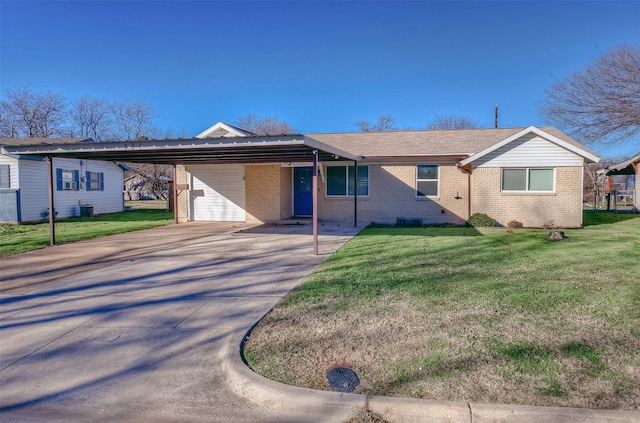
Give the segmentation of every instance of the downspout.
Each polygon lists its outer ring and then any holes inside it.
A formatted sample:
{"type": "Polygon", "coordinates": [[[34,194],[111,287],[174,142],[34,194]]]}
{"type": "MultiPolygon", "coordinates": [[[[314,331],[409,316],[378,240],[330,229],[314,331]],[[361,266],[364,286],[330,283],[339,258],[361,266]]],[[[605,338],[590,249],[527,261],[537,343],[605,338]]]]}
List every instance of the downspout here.
{"type": "Polygon", "coordinates": [[[357,201],[358,193],[357,195],[358,185],[358,170],[357,161],[354,161],[354,227],[357,227],[357,201]]]}
{"type": "Polygon", "coordinates": [[[467,212],[468,216],[467,221],[471,217],[471,213],[472,203],[471,204],[472,190],[471,177],[473,166],[472,168],[472,164],[468,164],[463,166],[458,163],[456,166],[459,171],[468,175],[468,185],[467,190],[468,188],[467,199],[467,212]]]}
{"type": "Polygon", "coordinates": [[[469,172],[468,175],[468,216],[467,220],[470,219],[471,215],[471,172],[469,172]]]}
{"type": "Polygon", "coordinates": [[[318,150],[313,150],[314,158],[313,162],[312,181],[312,207],[313,245],[313,255],[318,256],[318,218],[317,213],[318,203],[317,199],[318,177],[318,150]]]}
{"type": "Polygon", "coordinates": [[[55,236],[55,219],[54,196],[54,176],[53,157],[49,157],[49,215],[50,237],[50,246],[54,246],[56,241],[55,236]]]}

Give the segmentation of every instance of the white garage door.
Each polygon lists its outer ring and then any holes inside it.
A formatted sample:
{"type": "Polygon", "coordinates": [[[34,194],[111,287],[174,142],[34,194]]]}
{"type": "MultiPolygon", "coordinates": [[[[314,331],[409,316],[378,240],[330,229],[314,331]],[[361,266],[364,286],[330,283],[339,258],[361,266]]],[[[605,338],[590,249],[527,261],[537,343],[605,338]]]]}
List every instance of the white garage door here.
{"type": "Polygon", "coordinates": [[[192,220],[201,221],[211,221],[226,222],[230,221],[245,222],[245,198],[244,165],[198,165],[196,166],[188,166],[187,171],[191,174],[190,216],[192,220]]]}

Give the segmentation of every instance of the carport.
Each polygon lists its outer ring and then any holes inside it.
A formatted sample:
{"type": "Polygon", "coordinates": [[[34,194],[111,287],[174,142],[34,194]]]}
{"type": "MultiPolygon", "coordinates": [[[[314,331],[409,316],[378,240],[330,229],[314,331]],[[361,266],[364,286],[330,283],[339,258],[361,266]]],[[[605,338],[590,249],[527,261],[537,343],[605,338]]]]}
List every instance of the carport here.
{"type": "MultiPolygon", "coordinates": [[[[354,185],[357,180],[357,164],[362,158],[301,135],[283,135],[281,136],[259,136],[224,138],[205,138],[125,141],[60,143],[53,139],[46,143],[2,147],[4,154],[45,157],[49,159],[49,209],[54,211],[54,171],[52,158],[64,158],[172,165],[174,170],[174,183],[173,198],[176,205],[179,192],[190,188],[176,183],[176,165],[211,164],[244,164],[313,163],[312,183],[313,199],[313,254],[318,255],[318,221],[317,210],[318,168],[319,162],[338,161],[353,161],[355,170],[354,185]]],[[[55,244],[55,213],[49,213],[51,246],[55,244]]],[[[357,225],[357,192],[354,198],[354,225],[357,225]]],[[[178,223],[178,208],[174,207],[175,222],[178,223]]]]}

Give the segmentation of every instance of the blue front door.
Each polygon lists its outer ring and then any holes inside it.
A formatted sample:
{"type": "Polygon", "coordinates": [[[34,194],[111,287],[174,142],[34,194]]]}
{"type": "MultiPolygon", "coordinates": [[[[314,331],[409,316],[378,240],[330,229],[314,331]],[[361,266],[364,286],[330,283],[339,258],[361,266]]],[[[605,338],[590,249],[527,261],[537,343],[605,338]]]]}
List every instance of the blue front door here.
{"type": "Polygon", "coordinates": [[[312,216],[313,210],[312,176],[313,168],[311,167],[294,167],[294,191],[293,195],[294,211],[294,216],[312,216]]]}

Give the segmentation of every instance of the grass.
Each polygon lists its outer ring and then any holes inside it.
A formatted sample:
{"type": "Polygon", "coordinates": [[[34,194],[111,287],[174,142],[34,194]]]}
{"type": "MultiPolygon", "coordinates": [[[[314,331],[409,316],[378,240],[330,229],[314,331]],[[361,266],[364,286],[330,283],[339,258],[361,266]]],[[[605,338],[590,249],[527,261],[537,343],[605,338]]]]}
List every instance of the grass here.
{"type": "MultiPolygon", "coordinates": [[[[77,217],[57,220],[55,226],[57,243],[65,243],[105,236],[166,225],[173,222],[173,214],[162,209],[153,208],[137,209],[131,207],[137,204],[131,202],[125,212],[117,213],[103,214],[88,218],[77,217]]],[[[50,231],[48,222],[17,224],[0,224],[0,257],[29,251],[49,246],[50,240],[50,231]]]]}
{"type": "Polygon", "coordinates": [[[343,247],[267,315],[246,339],[244,354],[248,363],[259,373],[285,383],[319,389],[329,389],[324,373],[335,364],[349,364],[360,377],[359,393],[450,400],[630,410],[640,406],[640,215],[597,213],[585,213],[585,229],[563,231],[569,238],[560,242],[547,242],[548,230],[515,229],[511,235],[506,228],[367,228],[343,247]]]}

